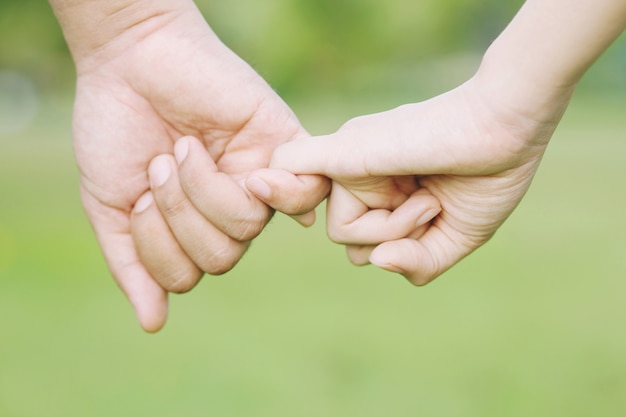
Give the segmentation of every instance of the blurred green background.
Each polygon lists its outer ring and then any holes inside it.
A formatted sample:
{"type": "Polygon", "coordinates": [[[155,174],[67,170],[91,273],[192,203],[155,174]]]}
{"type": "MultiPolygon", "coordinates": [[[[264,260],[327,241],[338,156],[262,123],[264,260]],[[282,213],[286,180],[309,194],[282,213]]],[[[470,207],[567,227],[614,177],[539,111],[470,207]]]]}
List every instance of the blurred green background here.
{"type": "MultiPolygon", "coordinates": [[[[415,288],[397,276],[368,267],[356,268],[347,263],[341,247],[326,240],[322,219],[308,231],[282,216],[277,216],[234,270],[222,277],[207,277],[193,293],[171,297],[171,319],[158,335],[145,335],[134,321],[131,309],[109,276],[80,205],[70,139],[71,106],[74,74],[62,36],[46,1],[0,0],[0,417],[199,416],[350,417],[623,416],[626,409],[626,281],[626,223],[624,219],[626,164],[626,42],[621,38],[588,73],[552,143],[528,197],[491,242],[426,288],[415,288]]],[[[360,0],[233,0],[219,4],[206,0],[197,2],[220,37],[251,64],[280,92],[313,134],[331,132],[352,116],[422,99],[455,86],[474,73],[480,54],[520,6],[520,1],[482,0],[360,0]]]]}

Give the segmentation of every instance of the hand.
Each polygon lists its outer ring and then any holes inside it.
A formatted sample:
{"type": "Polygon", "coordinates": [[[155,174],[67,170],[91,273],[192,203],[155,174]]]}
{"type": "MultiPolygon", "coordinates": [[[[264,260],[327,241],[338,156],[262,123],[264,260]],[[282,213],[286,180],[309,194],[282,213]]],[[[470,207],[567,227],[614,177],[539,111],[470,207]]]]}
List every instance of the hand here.
{"type": "MultiPolygon", "coordinates": [[[[579,80],[592,64],[626,28],[626,2],[618,0],[586,0],[577,2],[575,9],[565,0],[528,0],[487,51],[477,74],[459,88],[423,103],[407,105],[384,113],[353,119],[336,133],[322,138],[300,140],[277,148],[270,166],[301,174],[325,174],[337,182],[411,175],[441,203],[442,211],[420,238],[388,241],[377,246],[368,257],[371,262],[386,269],[402,273],[417,285],[427,283],[487,241],[515,208],[528,188],[547,145],[567,106],[579,80]]],[[[277,171],[260,171],[248,180],[248,187],[261,197],[266,195],[253,185],[264,181],[270,183],[286,173],[277,171]]],[[[340,238],[343,232],[336,232],[331,219],[330,232],[340,238]]]]}
{"type": "MultiPolygon", "coordinates": [[[[134,306],[141,325],[150,332],[163,327],[167,314],[167,290],[182,292],[194,287],[204,271],[220,273],[232,267],[245,251],[249,240],[258,234],[271,216],[271,211],[239,185],[251,170],[267,166],[272,151],[278,144],[307,135],[292,112],[262,79],[218,40],[195,7],[187,7],[180,11],[162,14],[137,25],[77,62],[78,78],[74,122],[75,151],[81,174],[81,188],[83,203],[113,275],[134,306]],[[173,143],[182,136],[195,136],[199,141],[185,143],[208,150],[198,181],[207,187],[187,196],[176,181],[173,143]],[[202,226],[193,230],[188,227],[185,218],[199,221],[202,226]],[[147,172],[151,160],[150,171],[151,193],[147,172]],[[204,211],[197,211],[192,203],[198,204],[204,211]]],[[[294,186],[297,190],[273,204],[293,214],[305,214],[326,195],[327,187],[319,177],[282,185],[287,188],[294,186]]],[[[303,221],[312,222],[310,214],[303,221]]]]}
{"type": "MultiPolygon", "coordinates": [[[[554,101],[540,117],[530,118],[520,110],[521,102],[508,103],[495,96],[486,95],[489,78],[478,75],[457,89],[422,103],[410,104],[382,113],[355,118],[331,135],[293,141],[276,149],[268,170],[262,170],[253,174],[254,181],[273,182],[275,177],[287,175],[283,170],[296,174],[322,174],[334,179],[328,206],[328,233],[333,239],[350,245],[348,252],[352,262],[359,264],[370,262],[384,269],[402,274],[416,285],[426,284],[489,240],[518,204],[528,188],[550,138],[564,110],[569,95],[554,101]],[[399,178],[408,178],[437,199],[441,205],[441,212],[423,232],[404,238],[389,236],[389,240],[376,246],[377,240],[368,239],[373,226],[380,228],[382,224],[363,221],[374,212],[363,209],[360,228],[346,229],[341,214],[351,210],[382,182],[395,181],[399,178]]],[[[403,193],[387,194],[388,209],[397,208],[415,187],[410,187],[399,202],[394,202],[393,197],[403,193]]],[[[383,198],[375,204],[380,207],[386,202],[383,198]]],[[[383,235],[384,229],[372,232],[383,235]]]]}

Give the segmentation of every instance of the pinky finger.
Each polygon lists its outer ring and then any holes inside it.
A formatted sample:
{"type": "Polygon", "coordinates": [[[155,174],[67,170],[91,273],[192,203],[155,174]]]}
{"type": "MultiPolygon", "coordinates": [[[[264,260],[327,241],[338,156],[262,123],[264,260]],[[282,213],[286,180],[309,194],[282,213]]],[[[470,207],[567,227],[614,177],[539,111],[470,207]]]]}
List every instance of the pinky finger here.
{"type": "Polygon", "coordinates": [[[167,319],[168,311],[168,294],[150,275],[138,257],[131,234],[129,232],[129,220],[127,214],[114,209],[95,204],[92,196],[82,190],[82,197],[89,217],[109,268],[115,280],[134,308],[136,316],[142,328],[148,332],[157,332],[163,327],[167,319]]]}
{"type": "Polygon", "coordinates": [[[268,205],[276,210],[291,216],[300,223],[309,227],[315,220],[314,210],[326,197],[330,189],[330,182],[327,178],[315,175],[295,175],[289,172],[275,169],[261,169],[254,172],[246,181],[246,188],[268,205]]]}

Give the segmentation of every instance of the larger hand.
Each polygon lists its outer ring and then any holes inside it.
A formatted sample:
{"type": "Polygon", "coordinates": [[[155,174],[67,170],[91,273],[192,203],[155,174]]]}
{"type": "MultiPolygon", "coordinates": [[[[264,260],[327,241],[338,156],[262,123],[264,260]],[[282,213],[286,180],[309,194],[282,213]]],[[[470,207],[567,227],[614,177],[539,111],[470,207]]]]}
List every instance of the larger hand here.
{"type": "MultiPolygon", "coordinates": [[[[221,272],[233,266],[247,246],[247,241],[259,233],[271,215],[269,208],[245,192],[237,184],[250,170],[266,166],[273,150],[280,143],[306,135],[294,114],[256,73],[222,44],[210,29],[191,1],[180,1],[173,10],[155,14],[139,22],[89,54],[77,54],[78,79],[74,121],[74,136],[76,155],[80,169],[83,203],[113,275],[134,306],[142,327],[154,332],[163,325],[167,314],[167,293],[152,277],[171,290],[184,291],[194,286],[204,270],[221,272]],[[213,210],[220,223],[205,226],[203,239],[214,244],[200,248],[213,250],[206,254],[186,253],[186,236],[174,236],[152,203],[146,172],[151,160],[160,154],[172,154],[174,141],[184,135],[199,137],[208,150],[214,167],[207,166],[207,175],[216,175],[211,197],[215,200],[213,210]],[[142,194],[141,213],[133,217],[135,244],[131,235],[131,210],[142,194]],[[230,211],[238,205],[240,212],[230,211]],[[143,256],[139,258],[135,243],[143,256]]],[[[175,201],[160,201],[167,220],[176,222],[181,211],[189,212],[189,206],[182,195],[175,201]]],[[[160,168],[172,161],[160,156],[160,168]]],[[[319,182],[308,184],[314,188],[321,186],[319,182]]],[[[322,185],[317,194],[326,193],[322,185]]]]}

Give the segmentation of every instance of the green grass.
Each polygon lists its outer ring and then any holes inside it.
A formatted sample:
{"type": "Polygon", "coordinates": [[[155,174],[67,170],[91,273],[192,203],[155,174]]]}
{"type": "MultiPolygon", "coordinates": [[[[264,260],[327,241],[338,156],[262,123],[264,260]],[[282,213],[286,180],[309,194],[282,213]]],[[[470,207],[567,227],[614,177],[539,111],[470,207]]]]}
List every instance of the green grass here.
{"type": "MultiPolygon", "coordinates": [[[[626,233],[624,180],[626,176],[625,101],[577,98],[552,143],[528,197],[491,242],[429,286],[416,289],[397,276],[368,267],[356,268],[347,263],[342,248],[327,241],[322,220],[309,231],[278,215],[231,274],[206,278],[193,293],[172,297],[170,322],[159,335],[145,335],[134,321],[131,309],[110,278],[79,204],[76,173],[69,143],[69,110],[61,103],[47,103],[34,126],[20,134],[0,138],[0,417],[198,416],[357,417],[621,416],[626,408],[626,333],[624,327],[626,281],[626,233]]],[[[357,112],[348,102],[337,101],[333,106],[293,105],[314,134],[329,131],[357,112]]],[[[376,102],[360,103],[359,110],[382,110],[376,102]]]]}

